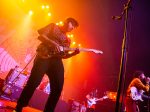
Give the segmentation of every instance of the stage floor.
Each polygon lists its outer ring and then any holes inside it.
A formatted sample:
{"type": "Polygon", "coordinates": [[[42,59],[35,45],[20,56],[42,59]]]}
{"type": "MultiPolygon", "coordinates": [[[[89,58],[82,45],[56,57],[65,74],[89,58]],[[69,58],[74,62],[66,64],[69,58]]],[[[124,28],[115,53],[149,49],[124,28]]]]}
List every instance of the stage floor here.
{"type": "MultiPolygon", "coordinates": [[[[0,98],[0,112],[12,112],[12,111],[16,105],[16,102],[14,102],[0,98]]],[[[27,106],[29,107],[25,107],[23,110],[23,112],[41,112],[43,111],[27,106]]]]}

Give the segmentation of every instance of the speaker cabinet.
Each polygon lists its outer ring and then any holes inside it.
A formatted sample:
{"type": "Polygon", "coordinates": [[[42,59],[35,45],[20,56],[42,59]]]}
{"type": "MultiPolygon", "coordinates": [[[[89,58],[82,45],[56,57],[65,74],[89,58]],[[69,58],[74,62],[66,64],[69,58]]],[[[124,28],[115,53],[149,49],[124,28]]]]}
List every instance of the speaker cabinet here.
{"type": "MultiPolygon", "coordinates": [[[[29,106],[40,110],[44,110],[45,105],[48,98],[49,94],[46,93],[41,90],[39,90],[37,89],[34,93],[29,103],[29,106]]],[[[66,101],[60,100],[59,100],[56,106],[55,111],[56,112],[70,112],[68,110],[69,108],[68,103],[64,102],[66,101]]]]}

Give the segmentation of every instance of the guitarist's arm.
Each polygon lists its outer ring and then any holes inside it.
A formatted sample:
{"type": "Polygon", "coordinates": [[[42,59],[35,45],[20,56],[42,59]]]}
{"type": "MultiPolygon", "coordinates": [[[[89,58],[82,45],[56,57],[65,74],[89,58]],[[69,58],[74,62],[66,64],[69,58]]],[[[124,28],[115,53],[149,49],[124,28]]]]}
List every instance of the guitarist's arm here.
{"type": "Polygon", "coordinates": [[[48,45],[53,46],[51,45],[55,46],[59,46],[56,42],[48,38],[45,34],[41,34],[39,37],[38,35],[38,39],[42,42],[48,45]]]}
{"type": "Polygon", "coordinates": [[[65,53],[65,56],[64,54],[63,59],[66,59],[76,55],[80,53],[79,49],[77,48],[74,52],[70,53],[66,52],[68,53],[65,53]]]}
{"type": "Polygon", "coordinates": [[[38,38],[40,41],[48,45],[49,46],[55,46],[58,50],[59,51],[60,51],[59,46],[59,44],[58,44],[54,41],[49,38],[48,37],[47,35],[53,32],[54,27],[55,27],[53,23],[51,24],[50,24],[43,28],[38,30],[39,35],[38,38]]]}
{"type": "Polygon", "coordinates": [[[134,79],[136,87],[140,90],[143,90],[148,92],[149,90],[149,86],[148,81],[146,85],[143,84],[140,79],[136,78],[134,79]]]}
{"type": "MultiPolygon", "coordinates": [[[[58,52],[60,52],[61,51],[60,48],[59,44],[58,44],[54,41],[50,39],[45,35],[47,34],[42,34],[37,38],[42,42],[48,44],[46,45],[55,46],[56,47],[58,52]]],[[[62,52],[64,51],[61,52],[63,56],[62,58],[65,59],[69,58],[76,55],[80,53],[79,49],[77,48],[74,52],[70,53],[66,52],[62,52]]]]}

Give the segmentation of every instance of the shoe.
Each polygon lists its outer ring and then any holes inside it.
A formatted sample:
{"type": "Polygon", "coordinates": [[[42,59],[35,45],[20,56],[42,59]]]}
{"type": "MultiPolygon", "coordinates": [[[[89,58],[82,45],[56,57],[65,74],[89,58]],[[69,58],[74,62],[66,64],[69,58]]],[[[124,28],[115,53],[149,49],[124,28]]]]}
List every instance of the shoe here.
{"type": "Polygon", "coordinates": [[[14,110],[11,112],[22,112],[22,110],[20,111],[14,110]]]}
{"type": "Polygon", "coordinates": [[[16,109],[11,112],[22,112],[22,109],[19,110],[18,108],[18,110],[16,109]]]}
{"type": "Polygon", "coordinates": [[[22,112],[23,107],[22,107],[18,105],[14,108],[13,112],[22,112]]]}
{"type": "Polygon", "coordinates": [[[18,112],[15,110],[11,111],[14,112],[18,112]]]}

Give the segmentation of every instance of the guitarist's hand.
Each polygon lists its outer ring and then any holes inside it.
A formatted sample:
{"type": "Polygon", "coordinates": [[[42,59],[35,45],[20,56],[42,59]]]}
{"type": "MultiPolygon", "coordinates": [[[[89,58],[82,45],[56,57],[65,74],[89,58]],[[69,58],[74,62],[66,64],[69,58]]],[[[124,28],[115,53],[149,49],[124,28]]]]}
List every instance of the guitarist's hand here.
{"type": "Polygon", "coordinates": [[[58,53],[64,52],[64,50],[62,46],[59,46],[59,44],[56,44],[55,46],[57,50],[58,53]]]}
{"type": "Polygon", "coordinates": [[[150,82],[150,77],[147,77],[146,79],[146,83],[149,84],[150,82]]]}
{"type": "Polygon", "coordinates": [[[75,55],[80,53],[80,52],[79,48],[76,48],[76,50],[74,52],[75,55]]]}
{"type": "Polygon", "coordinates": [[[77,47],[74,52],[70,53],[68,53],[62,58],[65,59],[69,58],[80,53],[79,49],[77,47]]]}

